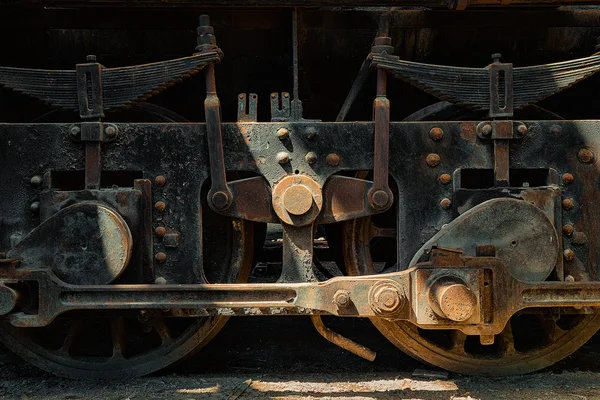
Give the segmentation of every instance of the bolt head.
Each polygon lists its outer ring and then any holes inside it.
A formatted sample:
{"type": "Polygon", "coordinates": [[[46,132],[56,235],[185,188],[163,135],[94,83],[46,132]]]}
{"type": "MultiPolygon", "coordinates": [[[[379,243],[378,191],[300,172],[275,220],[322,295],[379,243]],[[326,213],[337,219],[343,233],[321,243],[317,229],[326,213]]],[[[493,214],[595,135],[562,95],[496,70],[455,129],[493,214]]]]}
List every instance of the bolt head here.
{"type": "Polygon", "coordinates": [[[566,277],[565,275],[564,281],[567,282],[571,283],[575,282],[575,280],[573,276],[571,275],[567,275],[566,277]]]}
{"type": "Polygon", "coordinates": [[[330,153],[332,154],[327,155],[326,160],[328,165],[333,166],[338,166],[340,162],[340,156],[334,153],[330,153]]]}
{"type": "Polygon", "coordinates": [[[316,153],[312,152],[308,152],[305,156],[305,161],[309,164],[311,165],[316,163],[317,161],[317,157],[316,153]]]}
{"type": "Polygon", "coordinates": [[[40,202],[36,201],[30,204],[30,210],[35,213],[39,211],[40,207],[40,202]]]}
{"type": "Polygon", "coordinates": [[[452,203],[450,199],[448,198],[443,198],[440,202],[440,207],[442,207],[444,209],[450,209],[452,203]]]}
{"type": "Polygon", "coordinates": [[[575,255],[573,251],[574,250],[569,249],[565,249],[567,250],[564,250],[563,255],[565,260],[570,261],[574,259],[575,255]]]}
{"type": "Polygon", "coordinates": [[[154,181],[157,186],[161,186],[161,187],[165,185],[166,181],[166,177],[162,175],[158,175],[160,176],[156,176],[154,181]]]}
{"type": "Polygon", "coordinates": [[[160,213],[164,212],[166,208],[166,204],[164,202],[160,201],[157,201],[154,206],[156,211],[160,213]]]}
{"type": "Polygon", "coordinates": [[[313,127],[308,127],[305,132],[306,135],[308,139],[312,140],[316,138],[317,134],[317,132],[315,128],[313,127]]]}
{"type": "Polygon", "coordinates": [[[563,207],[563,209],[567,210],[571,210],[574,206],[574,203],[572,199],[564,199],[562,203],[563,207]]]}
{"type": "Polygon", "coordinates": [[[167,257],[165,253],[161,252],[157,253],[156,252],[155,259],[158,263],[164,263],[166,261],[167,257]]]}
{"type": "Polygon", "coordinates": [[[578,159],[583,163],[590,163],[593,161],[594,157],[594,153],[590,150],[586,148],[582,148],[578,153],[578,159]]]}
{"type": "Polygon", "coordinates": [[[487,136],[491,135],[492,131],[492,127],[491,124],[485,124],[481,129],[481,131],[482,135],[487,136]]]}
{"type": "Polygon", "coordinates": [[[527,126],[523,124],[522,124],[518,126],[517,131],[522,135],[523,135],[527,134],[528,130],[527,126]]]}
{"type": "Polygon", "coordinates": [[[566,173],[562,175],[562,180],[564,184],[571,184],[574,180],[574,176],[570,173],[566,173]]]}
{"type": "Polygon", "coordinates": [[[217,191],[212,195],[211,199],[212,203],[215,207],[219,209],[223,209],[227,208],[230,204],[230,199],[227,193],[226,193],[222,191],[217,191]]]}
{"type": "Polygon", "coordinates": [[[435,153],[430,153],[432,154],[427,155],[426,160],[427,165],[428,165],[431,167],[435,167],[439,165],[441,161],[441,159],[439,155],[435,153]]]}
{"type": "Polygon", "coordinates": [[[106,136],[110,138],[114,138],[117,134],[117,130],[116,126],[112,125],[109,125],[105,127],[104,132],[106,136]]]}
{"type": "Polygon", "coordinates": [[[429,131],[429,135],[432,140],[437,141],[438,141],[442,139],[444,135],[444,131],[440,128],[438,127],[434,127],[429,131]]]}
{"type": "Polygon", "coordinates": [[[157,227],[155,230],[155,235],[159,238],[161,238],[165,236],[166,232],[166,228],[164,227],[157,227]]]}
{"type": "Polygon", "coordinates": [[[449,184],[451,181],[451,175],[450,175],[446,173],[441,175],[440,175],[439,179],[442,184],[449,184]]]}
{"type": "Polygon", "coordinates": [[[351,302],[350,294],[351,293],[347,290],[340,289],[342,290],[337,290],[334,295],[333,301],[335,305],[341,308],[347,307],[351,302]]]}
{"type": "Polygon", "coordinates": [[[372,291],[371,300],[371,307],[375,312],[383,314],[390,314],[398,311],[404,306],[404,299],[397,288],[388,284],[384,284],[372,291]]]}
{"type": "Polygon", "coordinates": [[[38,175],[36,175],[31,178],[30,182],[32,186],[37,186],[41,185],[42,181],[42,177],[38,175]]]}
{"type": "Polygon", "coordinates": [[[289,130],[286,128],[279,128],[277,131],[277,135],[280,140],[284,141],[289,139],[289,130]]]}
{"type": "Polygon", "coordinates": [[[81,131],[81,129],[79,126],[73,125],[72,127],[71,125],[69,132],[72,137],[76,137],[80,135],[81,131]]]}
{"type": "Polygon", "coordinates": [[[565,224],[564,226],[563,224],[562,230],[563,234],[567,236],[571,236],[573,234],[574,230],[574,226],[570,224],[565,224]]]}
{"type": "Polygon", "coordinates": [[[167,280],[163,277],[157,277],[154,282],[156,284],[162,285],[163,284],[167,284],[167,280]]]}
{"type": "Polygon", "coordinates": [[[285,164],[289,162],[289,154],[286,152],[281,152],[277,153],[276,157],[279,164],[285,164]]]}

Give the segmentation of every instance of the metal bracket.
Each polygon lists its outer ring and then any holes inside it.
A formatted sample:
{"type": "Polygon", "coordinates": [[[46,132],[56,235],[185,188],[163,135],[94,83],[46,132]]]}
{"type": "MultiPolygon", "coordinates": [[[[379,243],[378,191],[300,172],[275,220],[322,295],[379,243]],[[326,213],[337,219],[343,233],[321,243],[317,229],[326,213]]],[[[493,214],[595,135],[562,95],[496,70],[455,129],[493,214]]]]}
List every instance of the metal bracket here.
{"type": "Polygon", "coordinates": [[[257,122],[257,110],[258,96],[254,93],[250,93],[248,96],[245,92],[238,95],[238,107],[237,122],[257,122]]]}
{"type": "Polygon", "coordinates": [[[513,103],[514,98],[513,93],[513,65],[510,63],[500,63],[501,54],[497,53],[492,55],[494,61],[489,67],[489,82],[490,98],[489,115],[491,118],[506,117],[512,117],[514,108],[513,103]]]}
{"type": "Polygon", "coordinates": [[[271,120],[273,122],[286,122],[291,120],[291,111],[290,96],[288,92],[282,92],[281,95],[278,93],[271,93],[270,98],[271,120]]]}
{"type": "Polygon", "coordinates": [[[77,93],[80,117],[83,119],[96,119],[104,117],[102,87],[102,65],[96,62],[96,57],[90,54],[86,59],[93,62],[82,64],[76,64],[77,88],[77,93]]]}

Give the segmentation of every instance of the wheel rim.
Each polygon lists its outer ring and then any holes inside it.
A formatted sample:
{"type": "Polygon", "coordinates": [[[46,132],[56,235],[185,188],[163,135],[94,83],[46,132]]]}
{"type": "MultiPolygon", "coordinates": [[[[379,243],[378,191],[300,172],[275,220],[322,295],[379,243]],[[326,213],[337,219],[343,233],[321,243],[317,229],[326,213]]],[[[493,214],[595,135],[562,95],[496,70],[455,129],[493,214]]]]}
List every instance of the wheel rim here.
{"type": "MultiPolygon", "coordinates": [[[[135,311],[109,314],[76,312],[63,315],[44,328],[16,328],[5,321],[0,327],[0,340],[12,351],[33,365],[56,375],[72,378],[99,379],[124,379],[145,375],[167,367],[192,355],[206,345],[226,323],[229,317],[181,318],[168,318],[161,316],[162,312],[135,311]]],[[[203,249],[209,249],[203,254],[204,275],[208,281],[215,283],[246,282],[252,262],[253,246],[253,223],[223,217],[210,210],[203,195],[202,202],[203,249]]],[[[152,105],[149,109],[141,108],[141,113],[159,121],[182,122],[186,120],[167,110],[152,105]]],[[[177,283],[194,283],[190,282],[172,282],[177,283]]]]}
{"type": "MultiPolygon", "coordinates": [[[[421,330],[411,323],[404,321],[395,321],[378,318],[371,319],[376,328],[394,345],[412,357],[429,364],[459,373],[490,375],[505,375],[531,372],[551,365],[568,356],[587,342],[600,329],[600,315],[589,309],[581,309],[578,314],[561,314],[559,310],[527,309],[513,316],[503,331],[495,337],[494,345],[484,346],[480,344],[478,336],[467,336],[457,330],[421,330]]],[[[389,210],[386,214],[363,218],[343,223],[341,228],[344,265],[347,275],[365,275],[391,271],[396,263],[396,245],[395,212],[389,210]]],[[[413,115],[420,121],[436,115],[454,116],[458,119],[466,115],[453,114],[450,103],[433,105],[413,115]]],[[[544,115],[549,112],[543,110],[532,111],[544,115]]]]}

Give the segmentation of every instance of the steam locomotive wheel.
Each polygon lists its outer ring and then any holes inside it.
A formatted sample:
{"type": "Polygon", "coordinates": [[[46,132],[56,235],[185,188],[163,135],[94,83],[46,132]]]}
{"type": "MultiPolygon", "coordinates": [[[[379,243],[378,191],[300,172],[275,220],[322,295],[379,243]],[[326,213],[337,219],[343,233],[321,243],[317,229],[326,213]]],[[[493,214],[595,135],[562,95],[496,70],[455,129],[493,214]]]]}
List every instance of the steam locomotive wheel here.
{"type": "MultiPolygon", "coordinates": [[[[95,310],[64,314],[47,326],[39,328],[17,328],[6,322],[0,326],[0,340],[13,352],[32,364],[53,374],[70,378],[93,379],[123,379],[141,376],[160,370],[192,355],[203,347],[217,334],[227,321],[228,317],[179,318],[165,317],[162,310],[147,310],[110,313],[95,310]]],[[[210,249],[203,254],[204,276],[211,283],[245,282],[248,276],[253,253],[253,223],[222,217],[211,210],[202,196],[203,249],[210,249]]],[[[134,111],[154,120],[184,122],[177,115],[156,106],[145,106],[134,111]]],[[[191,282],[169,282],[174,283],[195,283],[191,282]]]]}
{"type": "MultiPolygon", "coordinates": [[[[562,313],[558,310],[527,309],[513,316],[503,331],[495,337],[494,345],[481,345],[478,336],[468,336],[457,330],[423,330],[408,322],[371,318],[372,322],[389,341],[408,355],[423,362],[454,372],[482,375],[506,375],[528,373],[551,365],[568,356],[585,344],[600,329],[600,315],[590,310],[581,310],[589,313],[572,314],[562,313]]],[[[391,272],[396,262],[396,248],[395,205],[390,210],[383,214],[342,223],[342,250],[346,273],[353,276],[391,272]]],[[[435,104],[430,110],[436,113],[448,112],[449,102],[446,106],[435,104]]],[[[427,109],[418,113],[419,119],[426,119],[429,114],[427,109]]]]}

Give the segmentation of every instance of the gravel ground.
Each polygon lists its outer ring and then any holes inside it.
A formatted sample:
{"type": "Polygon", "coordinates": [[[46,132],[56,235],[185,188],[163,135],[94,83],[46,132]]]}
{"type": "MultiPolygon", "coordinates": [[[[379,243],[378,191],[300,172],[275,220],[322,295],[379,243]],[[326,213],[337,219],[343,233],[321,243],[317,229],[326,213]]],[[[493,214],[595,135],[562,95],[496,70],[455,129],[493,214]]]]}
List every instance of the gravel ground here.
{"type": "Polygon", "coordinates": [[[401,353],[383,339],[368,321],[331,319],[327,321],[328,325],[378,352],[376,362],[371,363],[354,356],[328,343],[314,331],[308,318],[257,318],[249,317],[232,319],[216,339],[195,357],[169,370],[148,377],[125,381],[76,381],[54,377],[26,364],[12,362],[9,356],[0,368],[0,398],[13,399],[163,399],[167,398],[184,399],[314,398],[359,399],[399,398],[408,399],[501,399],[600,399],[600,336],[596,337],[574,355],[550,368],[535,374],[505,378],[470,377],[444,373],[415,361],[401,353]],[[435,375],[431,378],[422,377],[423,372],[435,375]]]}

